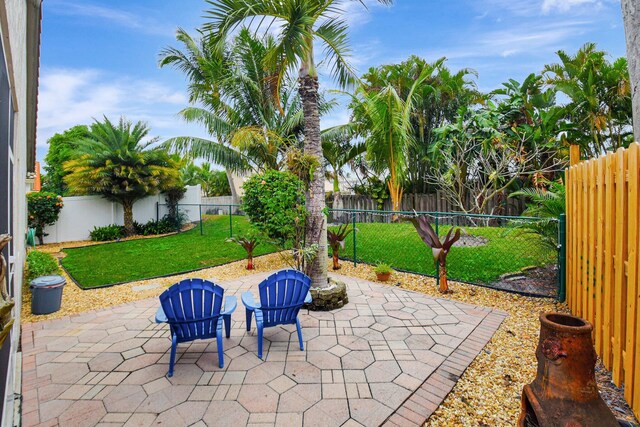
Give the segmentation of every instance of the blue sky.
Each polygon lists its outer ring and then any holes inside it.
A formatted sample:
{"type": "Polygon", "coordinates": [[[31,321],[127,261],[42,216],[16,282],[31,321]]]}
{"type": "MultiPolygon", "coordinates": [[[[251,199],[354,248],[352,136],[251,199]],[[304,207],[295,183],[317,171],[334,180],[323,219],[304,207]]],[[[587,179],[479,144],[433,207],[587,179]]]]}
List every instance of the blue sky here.
{"type": "MultiPolygon", "coordinates": [[[[203,0],[44,0],[38,128],[38,157],[41,161],[47,149],[46,139],[76,124],[90,124],[93,118],[126,116],[131,119],[149,121],[154,136],[165,138],[183,135],[206,136],[199,127],[183,123],[175,114],[187,104],[186,82],[179,72],[169,68],[159,69],[157,65],[158,54],[164,46],[177,45],[173,36],[178,26],[191,31],[203,24],[203,11],[207,5],[203,0]]],[[[572,53],[586,42],[593,41],[615,58],[625,54],[624,35],[619,0],[396,0],[391,7],[381,6],[373,0],[363,0],[370,6],[367,12],[355,1],[346,2],[345,15],[351,24],[352,62],[361,74],[372,66],[401,61],[414,54],[433,60],[446,55],[451,69],[472,68],[480,74],[477,83],[481,90],[492,90],[511,77],[521,81],[530,72],[540,71],[544,64],[555,62],[555,53],[559,48],[572,53]]],[[[342,106],[323,119],[322,127],[326,127],[345,122],[349,114],[342,106]]],[[[332,83],[328,78],[322,78],[323,89],[331,89],[332,83]]]]}

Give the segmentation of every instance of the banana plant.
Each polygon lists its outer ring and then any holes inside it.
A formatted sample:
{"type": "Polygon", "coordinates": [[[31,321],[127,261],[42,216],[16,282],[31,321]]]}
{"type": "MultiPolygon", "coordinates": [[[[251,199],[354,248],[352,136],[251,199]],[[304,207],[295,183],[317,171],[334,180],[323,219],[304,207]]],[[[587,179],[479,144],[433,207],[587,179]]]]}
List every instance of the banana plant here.
{"type": "Polygon", "coordinates": [[[346,237],[353,231],[353,228],[350,228],[349,224],[344,224],[334,229],[327,229],[327,237],[328,243],[332,251],[333,261],[333,270],[337,270],[341,268],[339,261],[339,253],[341,249],[344,249],[346,237]]]}
{"type": "Polygon", "coordinates": [[[235,243],[244,248],[247,253],[247,270],[254,270],[253,259],[253,253],[256,247],[260,244],[260,240],[258,236],[253,234],[245,236],[231,237],[225,240],[226,242],[235,243]]]}
{"type": "Polygon", "coordinates": [[[404,217],[413,224],[421,238],[432,250],[434,261],[439,272],[439,291],[442,293],[448,293],[449,291],[447,278],[446,259],[449,252],[454,243],[460,238],[461,232],[459,228],[454,231],[453,226],[449,231],[443,240],[441,240],[430,224],[426,216],[404,217]]]}

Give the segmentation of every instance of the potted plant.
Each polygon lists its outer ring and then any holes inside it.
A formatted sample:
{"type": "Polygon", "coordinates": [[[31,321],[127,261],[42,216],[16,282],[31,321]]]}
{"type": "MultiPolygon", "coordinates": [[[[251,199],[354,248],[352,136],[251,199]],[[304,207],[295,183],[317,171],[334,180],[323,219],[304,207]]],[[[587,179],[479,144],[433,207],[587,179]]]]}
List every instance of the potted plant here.
{"type": "Polygon", "coordinates": [[[389,281],[390,277],[394,270],[391,267],[391,266],[385,263],[378,263],[374,271],[376,274],[378,280],[384,282],[389,281]]]}
{"type": "Polygon", "coordinates": [[[259,235],[255,232],[251,231],[244,236],[231,237],[225,240],[226,242],[235,243],[244,248],[247,253],[247,270],[254,270],[253,259],[253,253],[256,247],[260,244],[260,240],[259,235]]]}
{"type": "Polygon", "coordinates": [[[349,224],[344,224],[336,228],[327,230],[327,239],[330,247],[332,251],[333,263],[333,270],[337,270],[341,268],[339,261],[339,253],[341,249],[344,249],[346,237],[353,231],[353,228],[350,228],[349,224]]]}

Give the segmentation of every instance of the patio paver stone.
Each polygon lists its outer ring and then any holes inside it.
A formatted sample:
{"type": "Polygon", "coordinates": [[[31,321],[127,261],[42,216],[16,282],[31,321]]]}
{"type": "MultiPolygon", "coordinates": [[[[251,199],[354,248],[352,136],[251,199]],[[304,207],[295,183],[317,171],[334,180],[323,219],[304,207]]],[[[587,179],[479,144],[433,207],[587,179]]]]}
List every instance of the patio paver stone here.
{"type": "MultiPolygon", "coordinates": [[[[507,313],[456,302],[349,277],[336,276],[347,284],[350,302],[344,308],[331,312],[300,311],[306,350],[299,351],[294,325],[265,329],[264,358],[258,360],[256,331],[246,332],[245,314],[241,304],[233,315],[231,338],[224,339],[225,368],[219,369],[214,340],[179,345],[174,377],[167,379],[170,344],[168,326],[153,323],[159,300],[151,299],[56,320],[23,325],[23,365],[24,422],[49,425],[110,426],[188,425],[205,426],[278,425],[288,426],[420,425],[424,423],[451,390],[457,380],[499,327],[507,313]]],[[[267,274],[259,274],[221,283],[227,295],[239,295],[250,289],[257,298],[257,285],[267,274]]]]}

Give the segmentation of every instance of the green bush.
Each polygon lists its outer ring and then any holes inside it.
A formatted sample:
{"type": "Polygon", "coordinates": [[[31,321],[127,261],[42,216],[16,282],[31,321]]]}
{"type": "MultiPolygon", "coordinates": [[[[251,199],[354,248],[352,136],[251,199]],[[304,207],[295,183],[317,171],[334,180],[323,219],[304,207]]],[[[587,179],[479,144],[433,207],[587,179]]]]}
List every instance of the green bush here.
{"type": "Polygon", "coordinates": [[[60,269],[57,261],[51,254],[34,250],[28,253],[26,263],[27,263],[26,278],[27,283],[36,278],[49,275],[56,275],[60,273],[60,269]]]}
{"type": "Polygon", "coordinates": [[[141,226],[142,228],[140,234],[147,236],[165,234],[174,232],[182,226],[182,215],[178,215],[179,222],[176,222],[176,219],[171,218],[167,216],[158,221],[152,220],[141,226]]]}
{"type": "Polygon", "coordinates": [[[278,241],[282,244],[294,237],[297,225],[304,222],[307,213],[304,207],[304,186],[300,179],[288,172],[270,171],[265,173],[254,175],[244,183],[243,211],[247,214],[251,223],[260,231],[270,238],[278,241]]]}
{"type": "Polygon", "coordinates": [[[93,231],[90,232],[90,236],[92,241],[107,241],[116,240],[125,236],[124,227],[116,224],[100,227],[94,227],[93,231]]]}
{"type": "Polygon", "coordinates": [[[44,230],[46,226],[55,224],[59,217],[59,214],[63,206],[63,198],[53,193],[45,192],[32,192],[27,195],[28,217],[28,226],[35,229],[40,244],[43,245],[43,239],[45,235],[44,230]]]}
{"type": "MultiPolygon", "coordinates": [[[[155,235],[166,234],[174,232],[182,227],[186,221],[186,215],[182,213],[178,213],[177,218],[171,218],[168,214],[159,221],[151,220],[144,224],[134,221],[134,227],[136,235],[150,236],[155,235]]],[[[99,227],[94,227],[90,234],[91,240],[96,241],[112,241],[126,236],[124,226],[114,224],[109,226],[99,227]]]]}

